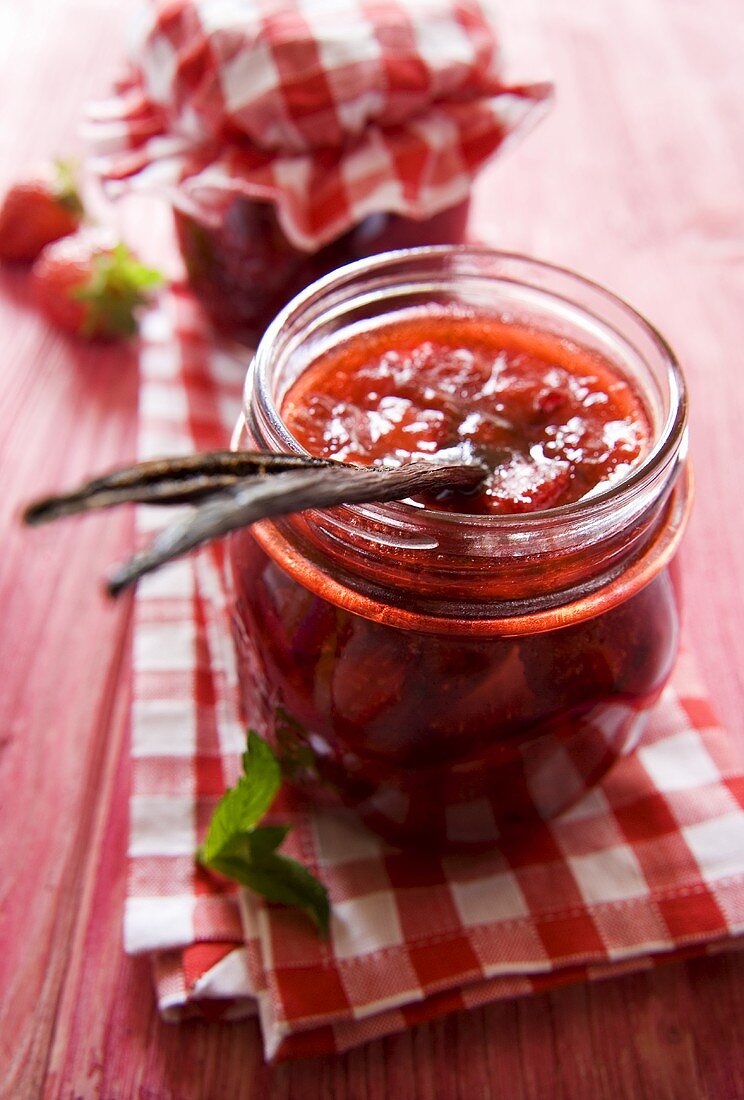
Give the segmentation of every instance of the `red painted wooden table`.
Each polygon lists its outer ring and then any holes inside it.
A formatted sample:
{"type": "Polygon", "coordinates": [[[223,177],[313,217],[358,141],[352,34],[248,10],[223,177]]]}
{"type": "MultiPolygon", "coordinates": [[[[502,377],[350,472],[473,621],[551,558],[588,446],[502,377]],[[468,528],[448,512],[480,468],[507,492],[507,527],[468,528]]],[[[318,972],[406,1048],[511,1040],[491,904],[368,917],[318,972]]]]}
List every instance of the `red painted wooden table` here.
{"type": "MultiPolygon", "coordinates": [[[[0,569],[0,1094],[10,1097],[199,1098],[513,1098],[744,1098],[744,958],[730,954],[488,1008],[448,1019],[335,1058],[264,1068],[255,1023],[165,1025],[156,1017],[147,962],[126,959],[120,948],[126,829],[130,601],[106,602],[97,580],[132,544],[132,517],[126,512],[28,533],[17,524],[22,501],[134,457],[137,379],[134,349],[86,347],[49,329],[33,309],[23,272],[0,271],[0,444],[2,548],[0,569]]],[[[535,0],[500,6],[514,76],[555,79],[559,94],[552,114],[526,142],[486,174],[477,189],[474,229],[487,242],[575,267],[630,299],[669,337],[687,370],[692,396],[697,505],[684,550],[688,631],[717,708],[734,737],[744,740],[744,520],[742,512],[744,293],[744,23],[737,0],[635,0],[609,4],[535,0]]],[[[101,0],[0,0],[0,187],[44,156],[75,149],[82,103],[104,90],[123,48],[129,4],[101,0]]],[[[149,206],[131,229],[155,260],[167,230],[149,206]]]]}

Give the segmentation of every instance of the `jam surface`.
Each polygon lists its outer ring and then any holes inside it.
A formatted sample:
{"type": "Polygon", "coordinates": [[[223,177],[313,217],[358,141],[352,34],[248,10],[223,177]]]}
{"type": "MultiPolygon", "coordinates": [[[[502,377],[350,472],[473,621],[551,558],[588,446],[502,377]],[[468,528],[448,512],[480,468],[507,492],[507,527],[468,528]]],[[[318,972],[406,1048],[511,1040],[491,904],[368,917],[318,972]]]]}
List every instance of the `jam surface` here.
{"type": "Polygon", "coordinates": [[[322,354],[304,371],[285,397],[281,414],[295,437],[311,454],[353,462],[397,464],[443,452],[455,461],[481,460],[491,472],[480,489],[472,493],[449,492],[424,502],[430,507],[474,514],[499,514],[537,511],[571,503],[623,476],[648,452],[651,430],[647,413],[636,391],[606,360],[559,337],[490,317],[430,310],[360,333],[322,354]]]}

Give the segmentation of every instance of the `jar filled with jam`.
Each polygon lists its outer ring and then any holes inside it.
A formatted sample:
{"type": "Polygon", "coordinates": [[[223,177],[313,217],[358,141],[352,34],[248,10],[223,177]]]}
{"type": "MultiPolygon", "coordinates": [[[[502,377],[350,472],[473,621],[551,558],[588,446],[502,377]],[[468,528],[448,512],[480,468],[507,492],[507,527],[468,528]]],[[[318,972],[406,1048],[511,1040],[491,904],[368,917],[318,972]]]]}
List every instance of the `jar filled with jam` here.
{"type": "Polygon", "coordinates": [[[155,0],[143,12],[132,36],[131,66],[110,99],[89,109],[92,168],[110,192],[158,189],[173,207],[177,239],[190,284],[219,332],[253,343],[282,305],[316,278],[352,260],[393,249],[464,241],[470,189],[479,170],[510,136],[540,117],[552,94],[549,84],[512,85],[503,80],[496,27],[476,0],[396,0],[395,4],[329,0],[302,6],[291,0],[155,0]]]}
{"type": "Polygon", "coordinates": [[[673,666],[679,640],[679,595],[674,560],[691,500],[686,457],[686,398],[683,377],[671,351],[654,329],[622,300],[573,273],[525,258],[477,249],[434,248],[397,252],[350,265],[315,284],[294,300],[268,328],[250,368],[235,446],[317,455],[366,464],[398,465],[415,460],[477,460],[488,472],[478,489],[398,502],[312,511],[268,521],[230,536],[233,613],[245,718],[273,741],[290,781],[316,803],[352,807],[368,825],[394,844],[476,850],[495,844],[506,831],[554,816],[591,788],[635,744],[673,666]]]}
{"type": "Polygon", "coordinates": [[[469,203],[467,199],[433,216],[419,221],[399,214],[382,212],[370,215],[326,244],[308,249],[298,246],[282,228],[273,204],[243,197],[234,198],[218,221],[207,220],[182,205],[176,195],[173,210],[176,235],[190,286],[216,329],[223,334],[252,344],[288,300],[314,281],[338,267],[384,251],[417,245],[458,244],[465,240],[469,203]]]}

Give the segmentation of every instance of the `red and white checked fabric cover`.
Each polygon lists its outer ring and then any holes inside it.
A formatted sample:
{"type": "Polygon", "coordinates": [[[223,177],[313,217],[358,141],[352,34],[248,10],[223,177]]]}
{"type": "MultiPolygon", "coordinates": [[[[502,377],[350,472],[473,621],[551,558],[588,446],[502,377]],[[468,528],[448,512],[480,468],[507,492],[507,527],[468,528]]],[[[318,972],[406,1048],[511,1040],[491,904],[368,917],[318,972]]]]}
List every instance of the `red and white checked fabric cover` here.
{"type": "MultiPolygon", "coordinates": [[[[285,849],[317,872],[329,889],[333,910],[331,939],[323,944],[306,918],[218,881],[197,868],[193,856],[219,796],[237,777],[246,733],[237,716],[236,670],[225,610],[219,545],[143,580],[137,590],[135,627],[130,868],[124,933],[128,952],[152,954],[160,1010],[173,1021],[198,1012],[230,1018],[258,1011],[268,1059],[344,1049],[450,1011],[651,966],[668,959],[735,946],[733,938],[744,929],[744,766],[712,712],[686,652],[636,751],[621,761],[602,783],[556,820],[486,856],[423,858],[391,849],[343,815],[300,812],[285,794],[275,817],[295,823],[285,849]]],[[[236,355],[215,348],[191,296],[177,289],[145,320],[142,359],[140,457],[225,446],[239,409],[244,365],[236,355]]],[[[173,512],[139,509],[139,536],[148,538],[173,512]]]]}
{"type": "Polygon", "coordinates": [[[236,196],[274,202],[283,232],[298,249],[314,250],[375,212],[395,212],[422,220],[465,199],[478,168],[529,118],[534,122],[550,99],[550,85],[509,86],[501,78],[495,29],[475,0],[157,0],[144,10],[132,46],[130,70],[110,100],[90,106],[88,131],[95,170],[106,182],[129,180],[130,185],[168,187],[177,204],[206,221],[218,220],[236,196]]]}

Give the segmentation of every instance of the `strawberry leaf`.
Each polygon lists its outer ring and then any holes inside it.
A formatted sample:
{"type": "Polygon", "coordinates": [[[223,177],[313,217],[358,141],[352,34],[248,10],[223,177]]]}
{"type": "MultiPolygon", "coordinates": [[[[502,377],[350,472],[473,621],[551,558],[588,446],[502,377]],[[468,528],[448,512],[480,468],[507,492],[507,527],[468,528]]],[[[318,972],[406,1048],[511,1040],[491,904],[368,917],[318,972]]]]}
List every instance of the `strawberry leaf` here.
{"type": "Polygon", "coordinates": [[[72,213],[81,219],[84,213],[84,208],[77,184],[77,167],[74,161],[62,159],[55,159],[54,163],[55,181],[55,196],[59,204],[63,206],[72,213]]]}
{"type": "Polygon", "coordinates": [[[85,283],[72,292],[72,297],[86,304],[86,315],[80,331],[83,336],[131,336],[137,331],[136,310],[148,300],[149,292],[162,283],[161,273],[142,264],[123,243],[119,243],[113,250],[100,252],[93,257],[91,275],[85,283]]]}

